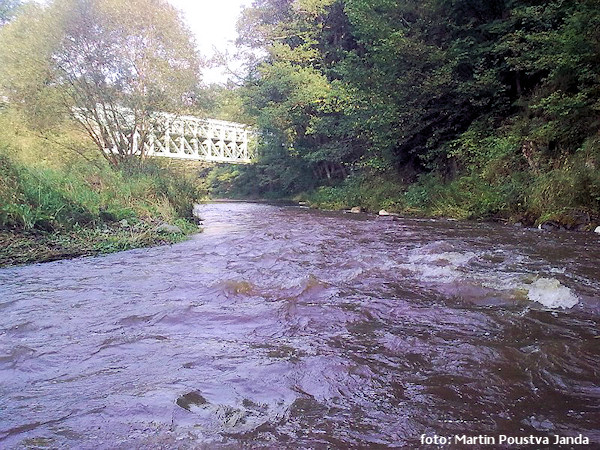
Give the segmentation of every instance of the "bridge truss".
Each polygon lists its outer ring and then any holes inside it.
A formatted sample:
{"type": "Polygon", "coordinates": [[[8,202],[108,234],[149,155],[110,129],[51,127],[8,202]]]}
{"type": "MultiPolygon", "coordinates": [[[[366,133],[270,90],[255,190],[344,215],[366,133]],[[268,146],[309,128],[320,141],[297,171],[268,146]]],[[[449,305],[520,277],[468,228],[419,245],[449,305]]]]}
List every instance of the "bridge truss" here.
{"type": "Polygon", "coordinates": [[[251,128],[238,123],[209,119],[201,119],[191,116],[174,116],[166,115],[160,127],[153,127],[145,136],[144,142],[140,142],[140,134],[136,131],[133,137],[133,146],[137,154],[141,153],[141,145],[143,145],[145,155],[181,159],[242,164],[248,164],[252,162],[255,156],[256,134],[251,128]]]}

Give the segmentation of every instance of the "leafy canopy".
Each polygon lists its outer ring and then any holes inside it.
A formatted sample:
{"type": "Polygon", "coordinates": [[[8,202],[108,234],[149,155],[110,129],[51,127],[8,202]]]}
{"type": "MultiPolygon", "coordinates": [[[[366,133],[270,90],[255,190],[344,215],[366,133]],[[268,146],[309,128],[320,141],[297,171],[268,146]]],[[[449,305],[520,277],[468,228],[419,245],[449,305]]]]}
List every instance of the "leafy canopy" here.
{"type": "Polygon", "coordinates": [[[199,81],[199,60],[192,40],[176,10],[165,0],[55,0],[46,7],[29,4],[16,20],[5,27],[0,34],[0,57],[4,63],[0,69],[0,81],[3,89],[14,104],[21,106],[39,127],[52,126],[54,120],[62,115],[75,117],[100,149],[114,148],[115,152],[106,155],[115,166],[135,152],[133,135],[137,132],[143,138],[157,122],[161,112],[180,112],[193,106],[196,100],[199,81]]]}

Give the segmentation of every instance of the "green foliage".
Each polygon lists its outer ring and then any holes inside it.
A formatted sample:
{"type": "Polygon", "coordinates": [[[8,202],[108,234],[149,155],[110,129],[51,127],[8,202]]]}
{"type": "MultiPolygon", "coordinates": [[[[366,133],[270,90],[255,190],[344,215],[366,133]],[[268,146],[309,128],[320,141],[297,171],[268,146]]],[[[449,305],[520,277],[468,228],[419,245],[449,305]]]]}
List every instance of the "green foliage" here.
{"type": "Polygon", "coordinates": [[[539,217],[546,213],[554,213],[573,208],[597,213],[600,209],[600,150],[600,146],[597,138],[589,138],[575,155],[568,157],[556,167],[535,177],[529,189],[528,207],[539,217]]]}
{"type": "MultiPolygon", "coordinates": [[[[206,183],[209,188],[209,195],[213,198],[236,198],[240,196],[240,189],[244,189],[244,184],[239,179],[241,175],[241,172],[239,168],[235,166],[220,165],[210,171],[206,179],[206,183]]],[[[251,196],[252,192],[244,192],[246,197],[251,196]]]]}
{"type": "Polygon", "coordinates": [[[468,218],[529,215],[539,216],[556,208],[591,208],[597,211],[597,163],[591,155],[599,129],[600,77],[596,63],[600,60],[600,9],[596,0],[561,1],[457,0],[450,1],[384,0],[258,0],[245,14],[240,27],[241,40],[267,55],[255,68],[242,91],[246,106],[264,132],[258,166],[242,170],[227,181],[232,192],[255,181],[254,193],[277,192],[284,197],[315,188],[310,196],[314,204],[330,207],[366,206],[374,211],[387,202],[399,210],[468,218]]]}
{"type": "Polygon", "coordinates": [[[0,229],[16,231],[51,232],[63,233],[76,228],[96,228],[125,219],[133,222],[162,220],[171,222],[180,218],[191,218],[193,202],[200,197],[199,185],[194,175],[169,167],[169,161],[131,159],[116,171],[85,141],[85,137],[70,127],[62,127],[49,134],[41,135],[28,128],[12,109],[0,113],[0,229]]]}
{"type": "Polygon", "coordinates": [[[153,163],[147,163],[143,167],[131,168],[118,172],[106,167],[101,171],[96,170],[92,172],[80,166],[77,174],[62,170],[23,165],[13,161],[4,148],[0,156],[0,229],[13,229],[50,231],[69,230],[76,226],[97,226],[104,222],[114,222],[124,219],[134,219],[147,217],[160,218],[171,221],[179,217],[192,218],[192,203],[199,197],[196,185],[153,163]]]}
{"type": "Polygon", "coordinates": [[[248,125],[255,125],[256,119],[247,112],[244,106],[244,100],[240,89],[218,85],[212,85],[204,91],[206,102],[206,114],[209,118],[241,123],[248,125]]]}
{"type": "Polygon", "coordinates": [[[418,182],[411,185],[407,190],[404,196],[408,210],[421,211],[431,215],[453,217],[462,219],[489,218],[512,212],[514,208],[518,209],[522,200],[524,181],[517,176],[497,184],[493,184],[477,176],[463,176],[451,182],[445,182],[437,176],[429,174],[421,176],[418,182]]]}
{"type": "Polygon", "coordinates": [[[54,129],[66,116],[76,120],[105,157],[116,166],[137,151],[134,138],[136,131],[142,141],[151,128],[161,122],[161,112],[181,112],[192,106],[197,95],[199,62],[189,33],[176,11],[168,2],[160,0],[133,0],[125,2],[114,0],[55,0],[43,6],[30,3],[17,18],[0,31],[0,89],[11,101],[13,105],[21,107],[33,126],[39,129],[54,129]],[[104,148],[114,148],[118,151],[105,154],[104,148]]]}
{"type": "Polygon", "coordinates": [[[48,169],[27,168],[14,163],[5,155],[0,155],[0,177],[2,181],[0,187],[0,228],[19,228],[27,230],[36,229],[51,231],[56,229],[60,225],[70,227],[76,224],[88,224],[96,218],[92,211],[83,205],[98,203],[94,192],[86,188],[72,178],[48,169]]]}
{"type": "Polygon", "coordinates": [[[396,212],[405,211],[405,206],[402,196],[405,187],[394,180],[387,179],[380,174],[364,174],[347,177],[341,184],[335,186],[323,186],[308,194],[299,194],[298,199],[306,199],[314,206],[329,209],[349,209],[356,206],[360,206],[366,210],[374,212],[384,209],[390,212],[396,212]]]}

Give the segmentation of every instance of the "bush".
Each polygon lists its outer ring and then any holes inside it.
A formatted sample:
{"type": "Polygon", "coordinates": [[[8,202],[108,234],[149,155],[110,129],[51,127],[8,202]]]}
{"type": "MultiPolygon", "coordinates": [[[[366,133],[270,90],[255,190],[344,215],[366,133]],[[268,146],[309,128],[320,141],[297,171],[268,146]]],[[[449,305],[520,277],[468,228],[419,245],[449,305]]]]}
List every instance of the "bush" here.
{"type": "Polygon", "coordinates": [[[69,228],[76,224],[84,225],[95,221],[98,217],[98,197],[95,193],[75,179],[50,169],[31,168],[25,167],[14,162],[4,154],[0,154],[0,228],[20,228],[26,230],[37,229],[51,231],[63,227],[69,228]]]}
{"type": "Polygon", "coordinates": [[[200,196],[194,179],[175,172],[156,161],[146,161],[142,164],[134,163],[116,172],[104,162],[93,168],[83,162],[72,163],[62,168],[53,168],[26,164],[9,155],[16,153],[14,149],[0,148],[0,229],[13,229],[46,231],[69,230],[76,226],[95,226],[102,222],[109,222],[135,218],[151,218],[172,221],[178,218],[191,218],[193,204],[200,196]]]}
{"type": "Polygon", "coordinates": [[[320,187],[310,193],[298,196],[298,198],[307,198],[309,202],[315,206],[331,209],[348,209],[355,206],[361,206],[367,210],[376,212],[383,208],[391,212],[403,210],[405,206],[402,197],[404,186],[397,181],[387,177],[383,174],[374,174],[369,171],[361,174],[355,174],[347,178],[337,186],[328,186],[320,187]]]}

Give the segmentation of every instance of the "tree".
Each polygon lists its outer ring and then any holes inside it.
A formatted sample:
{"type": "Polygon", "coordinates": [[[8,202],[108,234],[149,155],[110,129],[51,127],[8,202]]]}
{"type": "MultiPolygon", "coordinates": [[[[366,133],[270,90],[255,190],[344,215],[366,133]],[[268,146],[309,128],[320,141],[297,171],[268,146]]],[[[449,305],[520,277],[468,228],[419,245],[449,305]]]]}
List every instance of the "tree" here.
{"type": "Polygon", "coordinates": [[[192,41],[176,10],[164,0],[56,0],[47,7],[31,5],[12,23],[5,27],[0,35],[0,57],[5,64],[0,73],[0,79],[11,101],[20,105],[43,124],[51,124],[51,118],[61,112],[77,120],[109,161],[116,166],[140,151],[143,158],[143,143],[150,131],[159,126],[164,112],[178,113],[195,104],[199,82],[199,60],[192,41]]]}
{"type": "Polygon", "coordinates": [[[239,23],[240,41],[264,56],[261,64],[255,64],[242,92],[263,133],[263,153],[256,170],[266,184],[287,194],[316,185],[334,184],[352,173],[363,179],[382,177],[403,182],[415,180],[417,175],[431,172],[448,182],[467,173],[481,175],[498,160],[515,171],[556,167],[598,134],[599,80],[598,69],[600,14],[597,0],[518,0],[255,0],[239,23]]]}
{"type": "Polygon", "coordinates": [[[351,136],[351,128],[344,120],[342,97],[344,93],[334,81],[336,77],[334,66],[343,56],[344,51],[353,45],[341,3],[335,0],[259,0],[254,2],[253,8],[246,9],[239,23],[240,42],[252,48],[261,48],[265,56],[246,84],[245,97],[251,113],[256,116],[259,127],[265,131],[259,166],[264,166],[263,177],[268,190],[290,191],[311,188],[316,181],[328,183],[346,176],[348,166],[360,156],[361,141],[351,136]]]}

